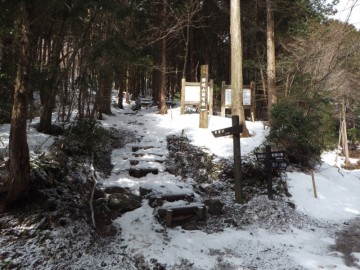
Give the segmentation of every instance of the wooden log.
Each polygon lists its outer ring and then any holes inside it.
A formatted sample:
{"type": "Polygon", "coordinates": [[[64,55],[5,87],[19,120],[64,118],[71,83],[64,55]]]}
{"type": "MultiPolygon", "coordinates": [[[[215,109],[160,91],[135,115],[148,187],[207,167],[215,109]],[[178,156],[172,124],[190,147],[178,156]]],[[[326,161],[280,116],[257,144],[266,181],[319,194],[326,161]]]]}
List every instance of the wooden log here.
{"type": "Polygon", "coordinates": [[[175,222],[179,222],[187,220],[192,218],[200,220],[204,220],[206,216],[206,209],[204,205],[192,205],[188,206],[175,207],[165,208],[161,208],[158,210],[158,214],[160,218],[164,220],[166,224],[166,226],[171,226],[175,222]]]}
{"type": "Polygon", "coordinates": [[[163,195],[151,196],[149,199],[149,205],[153,207],[160,206],[162,206],[164,201],[172,202],[182,200],[189,202],[193,202],[194,200],[194,194],[192,193],[185,193],[183,194],[167,194],[163,195]]]}

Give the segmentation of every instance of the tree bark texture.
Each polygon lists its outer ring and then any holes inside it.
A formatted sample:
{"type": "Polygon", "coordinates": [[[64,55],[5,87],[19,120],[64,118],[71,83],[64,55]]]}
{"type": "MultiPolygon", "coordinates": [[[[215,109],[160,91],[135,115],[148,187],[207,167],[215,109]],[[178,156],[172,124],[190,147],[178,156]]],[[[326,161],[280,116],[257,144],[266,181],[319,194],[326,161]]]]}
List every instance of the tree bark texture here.
{"type": "Polygon", "coordinates": [[[111,108],[111,88],[112,84],[111,75],[111,71],[106,69],[100,72],[99,81],[99,93],[101,97],[100,100],[101,100],[100,107],[101,113],[108,115],[112,115],[111,108]]]}
{"type": "Polygon", "coordinates": [[[248,138],[249,132],[246,126],[245,115],[243,105],[243,85],[242,62],[242,46],[241,35],[240,4],[240,0],[231,0],[230,13],[230,24],[231,46],[231,90],[232,105],[231,109],[232,111],[232,115],[238,115],[240,119],[241,123],[243,127],[243,136],[248,138]]]}
{"type": "MultiPolygon", "coordinates": [[[[158,106],[160,115],[161,114],[167,114],[166,97],[167,75],[166,73],[167,67],[166,57],[167,47],[167,41],[166,37],[163,37],[161,41],[161,71],[159,87],[159,106],[158,106]]],[[[167,8],[167,0],[163,0],[163,14],[164,18],[166,16],[167,8]]]]}
{"type": "Polygon", "coordinates": [[[345,100],[343,100],[342,103],[342,127],[343,149],[343,153],[345,157],[345,165],[349,165],[351,164],[350,159],[348,144],[347,130],[346,119],[346,111],[345,100]]]}
{"type": "Polygon", "coordinates": [[[28,93],[29,59],[30,48],[29,39],[29,21],[28,12],[25,1],[22,1],[20,5],[20,15],[16,22],[16,26],[18,31],[19,53],[19,57],[17,65],[17,71],[15,79],[14,100],[12,111],[11,127],[10,131],[9,150],[9,162],[8,189],[8,193],[4,203],[5,206],[13,202],[26,193],[29,185],[30,177],[30,170],[29,153],[26,130],[26,123],[28,107],[28,93]]]}
{"type": "Polygon", "coordinates": [[[275,31],[274,26],[274,17],[273,4],[273,0],[266,0],[267,10],[267,67],[267,73],[268,105],[268,117],[269,119],[272,107],[277,102],[276,89],[276,75],[275,52],[275,40],[274,35],[275,31]]]}

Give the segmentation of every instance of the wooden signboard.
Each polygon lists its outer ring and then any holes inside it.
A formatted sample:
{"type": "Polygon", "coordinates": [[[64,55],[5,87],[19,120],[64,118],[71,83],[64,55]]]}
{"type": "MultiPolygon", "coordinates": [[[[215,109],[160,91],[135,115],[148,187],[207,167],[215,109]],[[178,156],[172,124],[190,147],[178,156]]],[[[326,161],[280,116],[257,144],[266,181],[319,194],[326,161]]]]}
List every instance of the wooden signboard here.
{"type": "MultiPolygon", "coordinates": [[[[188,82],[187,83],[185,79],[182,79],[181,100],[181,109],[180,113],[183,114],[185,113],[185,106],[188,105],[193,105],[200,106],[200,101],[201,99],[200,95],[200,91],[201,83],[199,82],[188,82]]],[[[214,87],[213,80],[209,80],[208,83],[207,92],[207,96],[208,110],[210,115],[213,115],[213,91],[214,87]]]]}
{"type": "MultiPolygon", "coordinates": [[[[200,83],[187,83],[185,87],[185,103],[188,105],[196,105],[200,103],[200,83]]],[[[210,100],[210,88],[208,85],[208,103],[210,100]]]]}
{"type": "Polygon", "coordinates": [[[273,192],[272,185],[272,171],[273,169],[282,170],[286,170],[287,166],[286,156],[286,152],[284,151],[271,151],[271,146],[267,144],[265,152],[255,153],[257,160],[264,162],[267,178],[267,183],[268,195],[269,199],[272,199],[273,192]]]}
{"type": "Polygon", "coordinates": [[[199,110],[200,108],[199,117],[199,127],[202,128],[208,128],[208,66],[206,65],[202,65],[201,68],[201,77],[200,88],[200,92],[199,99],[200,97],[199,110]]]}
{"type": "MultiPolygon", "coordinates": [[[[243,105],[245,110],[250,110],[250,113],[252,121],[255,121],[255,112],[256,108],[255,93],[255,84],[256,83],[252,82],[250,83],[252,84],[243,86],[243,105]]],[[[224,117],[225,115],[225,109],[231,108],[231,85],[226,85],[224,81],[222,82],[221,99],[221,116],[224,117]]]]}
{"type": "Polygon", "coordinates": [[[221,137],[235,134],[239,134],[242,133],[242,125],[237,125],[239,126],[234,126],[226,128],[213,131],[212,132],[213,136],[216,137],[221,137]]]}

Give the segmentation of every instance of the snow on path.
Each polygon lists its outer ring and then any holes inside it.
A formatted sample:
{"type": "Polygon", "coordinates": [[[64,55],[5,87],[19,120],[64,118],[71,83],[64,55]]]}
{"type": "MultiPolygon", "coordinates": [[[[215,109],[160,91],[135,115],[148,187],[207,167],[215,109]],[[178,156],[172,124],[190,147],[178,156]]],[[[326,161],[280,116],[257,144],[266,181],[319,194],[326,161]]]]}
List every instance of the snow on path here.
{"type": "MultiPolygon", "coordinates": [[[[242,230],[231,228],[215,234],[209,234],[199,231],[186,231],[179,228],[169,229],[162,227],[154,217],[154,210],[148,206],[148,202],[144,201],[142,207],[117,219],[113,222],[122,229],[122,240],[127,247],[126,252],[143,256],[148,261],[155,259],[159,262],[172,266],[179,264],[185,259],[196,269],[261,269],[352,269],[345,265],[339,253],[330,251],[329,246],[334,244],[334,231],[323,228],[317,228],[313,230],[304,230],[294,229],[278,234],[257,228],[242,230]]],[[[338,224],[359,214],[359,198],[355,195],[360,193],[359,172],[349,173],[342,170],[343,178],[337,171],[338,169],[325,164],[315,175],[318,191],[319,199],[313,199],[312,194],[311,176],[296,172],[287,173],[289,180],[289,187],[298,210],[329,225],[338,224]]],[[[122,123],[129,123],[126,127],[135,128],[131,122],[135,120],[142,124],[136,125],[137,135],[143,139],[137,145],[154,144],[161,153],[166,155],[166,136],[170,134],[183,134],[189,137],[194,145],[206,147],[211,152],[223,157],[232,157],[232,139],[228,137],[214,139],[210,131],[230,126],[231,119],[214,116],[209,116],[209,129],[198,129],[198,114],[179,115],[179,109],[174,109],[166,115],[162,116],[150,110],[139,111],[135,116],[120,113],[116,116],[105,121],[111,125],[122,123]]],[[[191,184],[165,172],[140,179],[134,179],[126,174],[124,167],[124,157],[131,155],[129,146],[126,151],[122,150],[113,152],[114,174],[106,180],[106,184],[130,187],[133,191],[137,192],[140,186],[154,189],[160,192],[171,192],[192,191],[191,184]]],[[[263,142],[266,132],[261,122],[247,123],[253,137],[241,140],[242,155],[247,155],[263,142]]]]}

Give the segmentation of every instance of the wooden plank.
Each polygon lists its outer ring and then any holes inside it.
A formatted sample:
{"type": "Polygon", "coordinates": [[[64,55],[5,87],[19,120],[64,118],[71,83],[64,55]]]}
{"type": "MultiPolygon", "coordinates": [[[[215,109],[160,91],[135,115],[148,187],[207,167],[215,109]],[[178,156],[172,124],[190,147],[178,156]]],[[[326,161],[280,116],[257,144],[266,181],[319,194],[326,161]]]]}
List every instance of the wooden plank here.
{"type": "Polygon", "coordinates": [[[187,82],[186,81],[185,86],[196,86],[200,87],[200,82],[187,82]]]}
{"type": "Polygon", "coordinates": [[[221,137],[230,135],[239,134],[242,132],[242,125],[237,125],[239,126],[231,127],[230,127],[213,131],[212,132],[213,136],[216,137],[221,137]]]}

